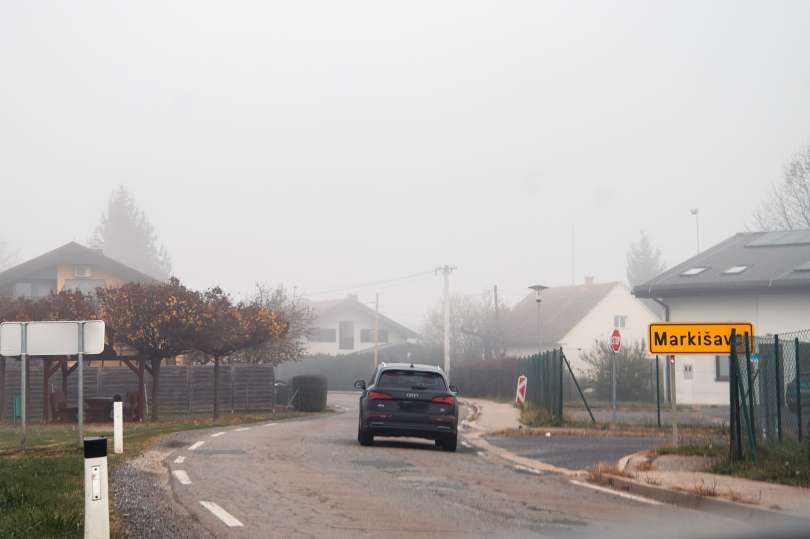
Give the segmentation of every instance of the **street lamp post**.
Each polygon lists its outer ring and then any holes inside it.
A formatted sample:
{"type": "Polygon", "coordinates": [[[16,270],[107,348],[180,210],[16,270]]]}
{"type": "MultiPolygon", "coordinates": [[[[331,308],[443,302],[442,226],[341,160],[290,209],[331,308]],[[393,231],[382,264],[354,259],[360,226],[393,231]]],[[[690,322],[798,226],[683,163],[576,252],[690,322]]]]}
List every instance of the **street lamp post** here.
{"type": "Polygon", "coordinates": [[[692,208],[690,211],[691,214],[695,216],[696,232],[696,241],[697,253],[700,254],[700,241],[699,218],[699,208],[692,208]]]}
{"type": "Polygon", "coordinates": [[[528,287],[535,292],[535,299],[537,307],[537,315],[538,337],[538,353],[542,353],[543,349],[542,347],[541,316],[541,303],[542,299],[541,297],[543,290],[547,289],[548,287],[538,284],[528,287]]]}

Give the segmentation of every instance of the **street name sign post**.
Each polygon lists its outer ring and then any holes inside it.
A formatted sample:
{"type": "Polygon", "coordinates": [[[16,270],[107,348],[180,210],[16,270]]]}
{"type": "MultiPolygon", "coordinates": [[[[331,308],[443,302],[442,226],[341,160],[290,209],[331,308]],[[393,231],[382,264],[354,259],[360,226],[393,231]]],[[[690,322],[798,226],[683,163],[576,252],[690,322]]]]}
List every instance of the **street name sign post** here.
{"type": "Polygon", "coordinates": [[[6,322],[0,323],[0,356],[19,356],[21,360],[21,414],[22,446],[25,450],[27,413],[26,404],[26,388],[27,384],[26,365],[28,356],[58,356],[73,355],[77,356],[78,372],[78,406],[79,444],[83,444],[83,354],[99,354],[103,352],[105,338],[105,322],[98,320],[89,321],[52,321],[6,322]]]}
{"type": "MultiPolygon", "coordinates": [[[[731,336],[733,331],[738,336],[748,335],[750,342],[750,350],[755,350],[754,325],[749,322],[661,322],[649,324],[648,341],[649,352],[653,355],[661,354],[669,357],[668,365],[673,435],[673,445],[677,447],[678,441],[677,408],[675,373],[675,355],[707,355],[711,356],[728,354],[731,348],[731,336]]],[[[745,340],[738,337],[737,345],[742,343],[744,348],[745,340]]]]}

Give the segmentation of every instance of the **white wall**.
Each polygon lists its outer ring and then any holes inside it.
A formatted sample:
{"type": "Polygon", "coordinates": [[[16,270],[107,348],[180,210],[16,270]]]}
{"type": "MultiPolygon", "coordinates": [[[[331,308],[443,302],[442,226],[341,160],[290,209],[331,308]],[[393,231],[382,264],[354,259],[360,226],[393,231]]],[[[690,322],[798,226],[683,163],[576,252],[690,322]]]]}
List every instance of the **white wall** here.
{"type": "MultiPolygon", "coordinates": [[[[753,322],[756,335],[776,334],[810,328],[810,294],[778,294],[735,296],[696,296],[667,298],[663,299],[671,308],[671,321],[696,322],[753,322]]],[[[717,404],[728,405],[728,381],[716,381],[715,355],[710,355],[677,356],[675,365],[677,401],[683,404],[717,404]],[[692,380],[685,379],[685,372],[689,365],[692,370],[692,380]]]]}
{"type": "Polygon", "coordinates": [[[627,316],[626,328],[620,328],[623,344],[628,346],[635,342],[647,339],[649,323],[659,320],[658,316],[639,300],[632,295],[627,287],[623,285],[616,285],[562,340],[561,345],[568,360],[578,376],[584,374],[588,367],[581,356],[592,348],[595,340],[608,340],[614,328],[614,315],[621,315],[627,316]]]}
{"type": "MultiPolygon", "coordinates": [[[[313,323],[311,327],[336,329],[336,341],[331,343],[308,342],[307,354],[318,354],[341,355],[374,348],[374,343],[362,343],[360,339],[361,329],[374,329],[374,316],[359,309],[348,306],[344,308],[338,307],[319,317],[313,323]],[[350,350],[339,350],[339,321],[354,321],[354,348],[350,350]]],[[[379,345],[402,343],[406,340],[402,334],[389,327],[388,332],[388,341],[379,345]]],[[[380,323],[380,329],[386,326],[380,323]]]]}

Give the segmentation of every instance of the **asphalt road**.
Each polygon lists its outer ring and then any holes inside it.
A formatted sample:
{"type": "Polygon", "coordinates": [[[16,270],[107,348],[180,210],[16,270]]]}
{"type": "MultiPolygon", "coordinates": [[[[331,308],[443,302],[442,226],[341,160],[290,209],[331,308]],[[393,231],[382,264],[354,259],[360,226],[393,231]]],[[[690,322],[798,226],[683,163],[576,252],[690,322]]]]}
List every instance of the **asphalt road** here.
{"type": "Polygon", "coordinates": [[[536,436],[487,437],[487,440],[494,445],[526,458],[536,459],[552,465],[575,470],[586,470],[601,462],[612,463],[627,455],[665,444],[666,440],[659,438],[603,436],[586,437],[556,435],[550,437],[536,436]]]}
{"type": "Polygon", "coordinates": [[[436,450],[432,443],[406,440],[380,440],[372,447],[362,447],[356,442],[357,394],[330,394],[329,403],[343,412],[306,420],[259,424],[248,427],[184,432],[171,440],[176,448],[164,459],[172,473],[170,480],[175,502],[214,537],[588,537],[649,537],[653,529],[657,539],[669,537],[705,537],[717,532],[733,534],[752,529],[750,525],[713,515],[632,499],[573,482],[559,475],[535,474],[462,443],[457,454],[436,450]]]}

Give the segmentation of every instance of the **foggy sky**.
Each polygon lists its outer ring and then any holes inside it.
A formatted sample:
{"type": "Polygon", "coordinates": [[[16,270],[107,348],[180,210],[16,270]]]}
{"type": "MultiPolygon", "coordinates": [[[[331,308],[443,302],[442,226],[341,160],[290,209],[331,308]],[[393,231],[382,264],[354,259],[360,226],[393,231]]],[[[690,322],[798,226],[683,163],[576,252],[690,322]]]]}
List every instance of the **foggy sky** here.
{"type": "MultiPolygon", "coordinates": [[[[148,215],[173,258],[175,274],[195,288],[220,284],[236,294],[247,292],[255,281],[283,282],[311,293],[426,271],[443,263],[458,265],[453,288],[472,294],[498,283],[509,303],[518,302],[529,284],[569,285],[572,271],[571,230],[575,229],[575,278],[593,275],[600,281],[625,279],[625,250],[644,228],[672,266],[695,253],[695,227],[689,208],[700,207],[702,247],[744,230],[753,210],[792,154],[810,143],[810,3],[804,2],[461,2],[174,2],[170,3],[6,2],[0,6],[0,233],[19,249],[19,262],[71,241],[87,241],[115,185],[125,184],[148,215]]],[[[365,302],[379,289],[383,312],[416,329],[441,292],[440,277],[426,276],[395,285],[357,290],[365,302]]],[[[343,296],[344,290],[312,299],[343,296]]]]}

